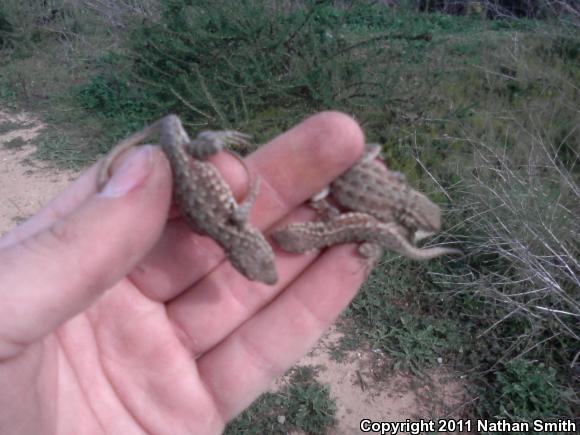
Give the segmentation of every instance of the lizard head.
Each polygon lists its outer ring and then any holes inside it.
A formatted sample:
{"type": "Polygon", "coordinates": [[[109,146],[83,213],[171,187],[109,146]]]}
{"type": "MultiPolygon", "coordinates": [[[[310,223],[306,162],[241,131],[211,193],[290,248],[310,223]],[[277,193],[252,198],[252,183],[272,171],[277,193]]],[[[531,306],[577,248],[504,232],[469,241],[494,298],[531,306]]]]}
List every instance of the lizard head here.
{"type": "Polygon", "coordinates": [[[414,238],[415,242],[423,239],[434,234],[440,230],[441,226],[441,213],[439,207],[423,194],[413,189],[409,189],[406,201],[407,206],[400,210],[401,214],[400,219],[403,224],[406,228],[414,230],[414,238]]]}
{"type": "Polygon", "coordinates": [[[239,238],[237,243],[229,249],[228,256],[229,260],[236,270],[249,279],[253,281],[258,281],[270,285],[277,283],[278,278],[274,254],[271,247],[258,230],[253,229],[246,229],[244,238],[239,238]]]}

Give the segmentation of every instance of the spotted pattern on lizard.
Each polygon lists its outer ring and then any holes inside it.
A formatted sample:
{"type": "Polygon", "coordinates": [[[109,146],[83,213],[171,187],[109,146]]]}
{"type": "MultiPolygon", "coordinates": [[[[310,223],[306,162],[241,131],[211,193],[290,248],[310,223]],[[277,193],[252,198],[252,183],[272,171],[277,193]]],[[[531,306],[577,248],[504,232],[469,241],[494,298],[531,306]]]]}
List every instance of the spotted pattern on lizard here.
{"type": "Polygon", "coordinates": [[[259,185],[257,181],[251,183],[250,192],[242,204],[238,204],[230,188],[215,167],[203,160],[230,145],[244,143],[248,136],[235,131],[202,131],[191,141],[177,116],[168,115],[119,143],[105,158],[100,168],[98,176],[98,189],[102,189],[108,180],[111,165],[122,152],[156,136],[160,137],[160,146],[168,159],[172,170],[174,201],[178,204],[187,223],[194,232],[210,237],[222,247],[227,258],[236,270],[249,279],[272,285],[276,282],[278,277],[272,249],[259,230],[249,225],[249,213],[256,199],[259,185]]]}
{"type": "Polygon", "coordinates": [[[323,216],[322,220],[310,222],[296,223],[277,230],[273,234],[273,238],[285,251],[301,253],[341,243],[357,242],[361,244],[359,250],[362,255],[373,260],[377,258],[383,248],[390,249],[407,257],[418,260],[426,260],[448,254],[461,254],[460,250],[444,247],[419,248],[413,243],[437,232],[441,226],[440,208],[421,193],[415,190],[407,183],[403,174],[388,170],[383,163],[376,160],[381,148],[375,145],[368,145],[365,153],[360,161],[332,182],[329,187],[313,197],[313,205],[323,216]],[[328,198],[335,202],[345,213],[334,207],[326,199],[328,198]]]}

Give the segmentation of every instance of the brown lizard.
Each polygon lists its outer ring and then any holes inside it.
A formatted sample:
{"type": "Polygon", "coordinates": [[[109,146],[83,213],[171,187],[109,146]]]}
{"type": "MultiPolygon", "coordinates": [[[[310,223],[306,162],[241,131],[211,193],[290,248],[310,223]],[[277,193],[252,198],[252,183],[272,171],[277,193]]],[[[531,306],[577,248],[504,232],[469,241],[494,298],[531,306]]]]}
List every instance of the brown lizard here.
{"type": "MultiPolygon", "coordinates": [[[[260,231],[250,226],[248,222],[250,210],[256,200],[258,189],[258,182],[252,182],[249,193],[242,203],[238,205],[230,188],[213,165],[202,161],[229,145],[244,144],[248,136],[236,131],[202,131],[191,141],[177,115],[168,115],[117,144],[105,158],[99,170],[98,179],[98,189],[101,190],[108,180],[111,166],[115,160],[122,152],[156,136],[160,137],[160,145],[170,163],[173,175],[173,192],[174,198],[191,229],[198,234],[209,236],[222,247],[227,258],[238,271],[249,279],[272,285],[277,281],[277,272],[272,249],[260,231]]],[[[236,156],[245,168],[249,172],[242,159],[236,156]]]]}
{"type": "Polygon", "coordinates": [[[300,253],[340,243],[357,242],[362,244],[358,250],[365,258],[376,259],[384,247],[416,260],[426,260],[447,254],[461,254],[459,250],[445,247],[417,248],[413,243],[437,232],[441,225],[440,208],[421,193],[415,190],[407,183],[403,174],[388,170],[382,162],[375,161],[381,149],[375,145],[367,145],[367,150],[359,162],[333,181],[328,188],[313,197],[313,205],[323,214],[323,220],[319,221],[292,224],[274,232],[273,238],[284,250],[300,253]],[[326,201],[326,197],[330,198],[342,209],[348,210],[343,214],[326,201]]]}

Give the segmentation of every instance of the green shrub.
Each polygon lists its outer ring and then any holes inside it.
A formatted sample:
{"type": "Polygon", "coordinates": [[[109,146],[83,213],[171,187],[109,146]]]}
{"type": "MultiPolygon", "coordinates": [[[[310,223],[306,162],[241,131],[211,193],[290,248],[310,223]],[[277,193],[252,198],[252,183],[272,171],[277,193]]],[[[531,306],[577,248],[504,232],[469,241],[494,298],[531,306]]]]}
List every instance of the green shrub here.
{"type": "MultiPolygon", "coordinates": [[[[571,416],[571,410],[562,399],[562,391],[567,389],[558,383],[555,368],[549,367],[542,363],[537,363],[523,359],[518,359],[506,363],[504,369],[496,372],[498,388],[488,400],[499,407],[499,415],[494,416],[499,419],[507,418],[517,421],[532,421],[536,419],[553,419],[557,417],[565,418],[571,416]]],[[[489,391],[485,395],[490,396],[489,391]]]]}
{"type": "Polygon", "coordinates": [[[8,18],[0,5],[0,50],[3,50],[7,48],[11,48],[13,46],[14,28],[12,24],[8,19],[8,18]]]}
{"type": "Polygon", "coordinates": [[[342,9],[332,6],[330,2],[308,2],[302,7],[286,7],[264,0],[245,0],[240,2],[197,0],[166,0],[161,18],[149,19],[131,35],[124,57],[108,69],[114,68],[114,76],[107,72],[93,80],[79,95],[85,107],[125,119],[130,119],[175,112],[194,124],[212,127],[234,127],[251,132],[259,142],[292,125],[310,113],[326,109],[341,110],[360,115],[371,131],[382,129],[386,121],[378,116],[394,97],[395,92],[402,94],[409,87],[398,79],[423,59],[433,35],[439,32],[468,31],[470,21],[441,16],[412,16],[407,12],[396,13],[387,8],[367,2],[355,2],[342,9]],[[139,95],[141,105],[134,106],[133,95],[139,95]]]}
{"type": "MultiPolygon", "coordinates": [[[[190,119],[216,126],[245,125],[258,114],[278,117],[277,121],[290,125],[306,113],[327,108],[339,108],[356,95],[380,91],[377,81],[365,79],[364,58],[352,63],[353,46],[360,47],[360,41],[347,43],[342,22],[332,8],[322,5],[286,12],[277,9],[268,2],[245,0],[234,5],[230,2],[168,0],[161,20],[149,22],[135,32],[129,51],[131,68],[124,80],[128,88],[147,89],[146,103],[152,111],[158,113],[174,112],[190,114],[190,119]]],[[[101,101],[101,111],[110,109],[110,101],[101,101]]],[[[130,104],[120,103],[117,109],[121,111],[128,108],[130,104]]],[[[117,92],[116,99],[123,100],[125,96],[117,92]]],[[[91,97],[91,92],[83,92],[80,96],[91,97]]],[[[97,108],[94,103],[89,97],[89,107],[97,108]]],[[[366,56],[359,48],[357,55],[366,56]]]]}

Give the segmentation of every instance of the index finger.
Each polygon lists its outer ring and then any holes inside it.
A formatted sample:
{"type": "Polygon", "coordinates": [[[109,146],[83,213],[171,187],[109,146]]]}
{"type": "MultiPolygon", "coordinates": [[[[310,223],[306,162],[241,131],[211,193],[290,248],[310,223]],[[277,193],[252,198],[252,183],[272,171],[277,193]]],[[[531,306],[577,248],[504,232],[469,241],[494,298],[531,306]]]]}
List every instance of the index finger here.
{"type": "MultiPolygon", "coordinates": [[[[246,163],[252,175],[260,178],[260,192],[251,214],[251,223],[261,229],[265,230],[324,187],[353,164],[362,152],[364,145],[364,136],[358,124],[349,116],[339,112],[323,112],[309,118],[290,130],[277,137],[248,157],[246,163]]],[[[170,222],[158,243],[131,275],[132,280],[143,293],[156,300],[166,301],[176,296],[194,284],[223,261],[223,252],[214,242],[207,238],[193,233],[181,218],[170,222]]],[[[244,191],[250,181],[240,168],[240,163],[230,156],[224,155],[212,162],[229,182],[234,192],[244,191]]]]}

